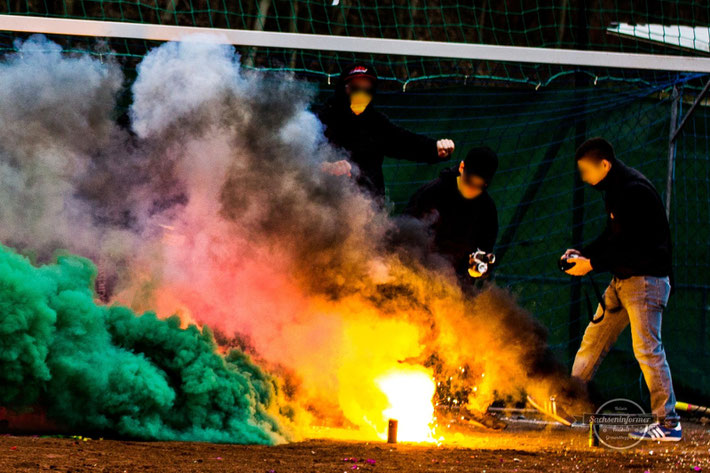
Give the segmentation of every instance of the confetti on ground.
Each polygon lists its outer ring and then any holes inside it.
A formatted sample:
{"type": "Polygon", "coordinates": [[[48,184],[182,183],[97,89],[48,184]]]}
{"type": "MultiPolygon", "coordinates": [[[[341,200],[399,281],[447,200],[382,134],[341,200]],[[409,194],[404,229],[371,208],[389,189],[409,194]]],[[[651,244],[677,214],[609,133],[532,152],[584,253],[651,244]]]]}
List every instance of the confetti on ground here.
{"type": "Polygon", "coordinates": [[[710,433],[703,426],[689,426],[681,443],[660,446],[655,442],[643,443],[629,450],[617,451],[605,448],[589,448],[586,433],[573,430],[551,429],[536,431],[507,430],[503,432],[472,432],[459,441],[441,445],[399,443],[393,446],[382,442],[365,443],[352,441],[310,440],[271,447],[259,446],[171,442],[144,442],[124,439],[87,442],[67,437],[0,436],[0,471],[93,471],[171,473],[176,471],[228,473],[241,472],[282,473],[345,472],[349,473],[394,471],[428,473],[459,473],[470,472],[505,473],[522,473],[565,471],[591,473],[625,473],[698,472],[707,471],[710,463],[710,433]]]}

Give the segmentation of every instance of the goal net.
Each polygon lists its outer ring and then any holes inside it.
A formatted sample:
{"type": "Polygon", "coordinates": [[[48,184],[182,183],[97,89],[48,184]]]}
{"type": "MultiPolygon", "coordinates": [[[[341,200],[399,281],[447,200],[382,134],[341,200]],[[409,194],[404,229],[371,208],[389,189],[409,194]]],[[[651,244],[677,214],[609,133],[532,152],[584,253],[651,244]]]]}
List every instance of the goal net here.
{"type": "MultiPolygon", "coordinates": [[[[550,341],[563,359],[571,362],[586,322],[586,287],[559,272],[554,264],[562,250],[594,239],[605,222],[600,194],[583,187],[575,173],[574,148],[587,138],[601,135],[613,143],[620,158],[649,177],[667,202],[674,242],[675,293],[665,314],[664,338],[678,394],[688,400],[710,395],[710,299],[710,158],[710,112],[701,93],[710,76],[709,42],[710,7],[699,2],[661,0],[644,9],[608,1],[541,2],[531,9],[526,2],[472,2],[403,0],[366,2],[294,0],[217,1],[205,0],[8,0],[0,8],[0,56],[15,51],[15,41],[42,32],[69,54],[88,54],[115,58],[130,80],[145,53],[165,41],[186,39],[207,32],[213,40],[235,45],[245,68],[292,73],[318,87],[317,102],[324,102],[332,92],[333,80],[345,64],[362,61],[372,64],[383,81],[377,106],[396,123],[435,138],[452,138],[458,147],[452,161],[434,167],[393,160],[385,161],[386,192],[397,213],[418,187],[461,158],[470,147],[485,144],[497,150],[502,164],[490,191],[499,208],[500,232],[497,247],[500,263],[496,276],[498,284],[511,287],[524,305],[550,329],[550,341]]],[[[601,388],[607,396],[647,397],[627,335],[613,350],[597,377],[601,388]]],[[[129,83],[116,111],[119,117],[131,102],[129,83]]],[[[598,284],[606,284],[608,276],[598,275],[598,284]]]]}

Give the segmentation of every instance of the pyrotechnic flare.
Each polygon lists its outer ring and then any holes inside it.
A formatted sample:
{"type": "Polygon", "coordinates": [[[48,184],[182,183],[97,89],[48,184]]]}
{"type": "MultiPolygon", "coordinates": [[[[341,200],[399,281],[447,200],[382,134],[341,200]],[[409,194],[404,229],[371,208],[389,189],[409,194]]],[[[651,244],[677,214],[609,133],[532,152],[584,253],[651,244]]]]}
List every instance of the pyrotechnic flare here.
{"type": "MultiPolygon", "coordinates": [[[[116,100],[124,81],[119,67],[90,56],[64,56],[57,45],[36,37],[16,45],[19,53],[8,55],[0,66],[0,240],[33,254],[42,263],[59,247],[101,262],[111,303],[121,303],[139,312],[155,309],[161,319],[178,313],[183,327],[191,323],[213,327],[227,338],[238,338],[260,364],[279,374],[293,403],[312,414],[312,422],[296,422],[305,431],[315,421],[361,429],[372,439],[386,432],[390,402],[375,380],[403,368],[399,360],[437,357],[438,372],[452,372],[467,364],[485,374],[465,403],[482,411],[496,396],[519,396],[520,388],[542,392],[559,391],[548,386],[567,382],[547,350],[544,329],[503,290],[492,286],[473,299],[462,294],[447,259],[423,250],[431,246],[424,225],[410,218],[392,219],[347,177],[322,173],[321,164],[348,158],[326,142],[320,122],[309,110],[314,92],[311,87],[288,76],[242,72],[233,47],[198,43],[167,43],[149,52],[136,69],[127,130],[114,123],[116,100]]],[[[80,419],[82,405],[66,406],[68,417],[80,419]]],[[[259,426],[257,441],[274,441],[270,431],[259,426]]],[[[136,320],[154,320],[144,331],[161,330],[160,322],[148,316],[136,320]]],[[[145,400],[164,410],[169,400],[158,398],[145,400]]],[[[181,412],[181,427],[190,430],[190,415],[181,412]]],[[[404,438],[407,419],[400,418],[400,437],[404,438]]],[[[435,365],[418,366],[433,376],[435,365]]],[[[161,374],[146,369],[160,386],[161,374]]],[[[124,422],[143,424],[127,413],[124,422]]],[[[105,311],[85,304],[88,313],[105,311]]],[[[70,346],[66,349],[80,352],[84,345],[70,346]]],[[[177,328],[175,319],[165,326],[177,328]]]]}

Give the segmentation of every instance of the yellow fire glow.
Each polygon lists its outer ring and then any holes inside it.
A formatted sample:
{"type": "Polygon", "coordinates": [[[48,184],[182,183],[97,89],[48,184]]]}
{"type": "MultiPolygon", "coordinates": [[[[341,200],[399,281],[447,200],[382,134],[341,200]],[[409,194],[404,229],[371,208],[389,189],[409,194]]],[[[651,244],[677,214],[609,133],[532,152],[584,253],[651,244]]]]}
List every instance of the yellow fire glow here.
{"type": "MultiPolygon", "coordinates": [[[[389,407],[382,412],[384,420],[393,419],[398,420],[398,441],[425,442],[436,442],[432,427],[434,423],[434,409],[432,401],[435,390],[435,383],[429,372],[422,368],[413,367],[389,372],[377,378],[374,382],[387,398],[389,407]]],[[[379,434],[382,439],[387,439],[387,431],[379,434]]]]}

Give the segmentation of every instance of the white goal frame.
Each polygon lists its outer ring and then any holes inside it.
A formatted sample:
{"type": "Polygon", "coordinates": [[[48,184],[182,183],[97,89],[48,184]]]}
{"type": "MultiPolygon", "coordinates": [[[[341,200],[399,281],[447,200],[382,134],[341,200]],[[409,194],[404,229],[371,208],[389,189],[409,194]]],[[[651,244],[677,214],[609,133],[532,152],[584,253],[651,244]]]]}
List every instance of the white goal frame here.
{"type": "Polygon", "coordinates": [[[278,32],[149,24],[94,20],[55,18],[17,15],[0,15],[0,31],[6,31],[80,36],[113,37],[160,41],[200,41],[243,46],[395,55],[562,65],[596,67],[710,73],[710,57],[645,54],[534,47],[508,46],[447,42],[374,38],[278,32]]]}

